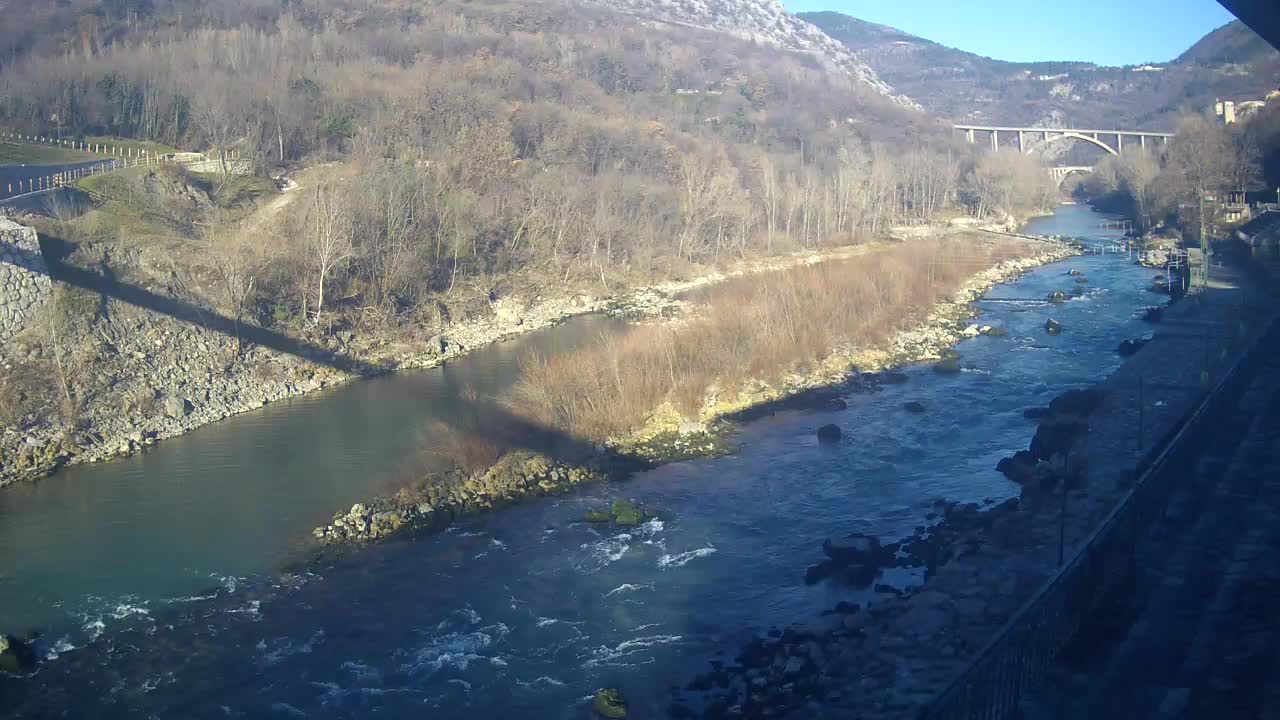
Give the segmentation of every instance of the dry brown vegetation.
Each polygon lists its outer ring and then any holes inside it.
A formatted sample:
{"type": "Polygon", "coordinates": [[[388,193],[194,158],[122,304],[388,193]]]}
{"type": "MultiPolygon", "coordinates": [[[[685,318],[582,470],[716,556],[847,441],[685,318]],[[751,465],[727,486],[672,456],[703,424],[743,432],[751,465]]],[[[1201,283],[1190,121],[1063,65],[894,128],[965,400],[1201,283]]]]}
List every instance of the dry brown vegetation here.
{"type": "Polygon", "coordinates": [[[472,388],[465,388],[460,395],[461,402],[447,421],[432,421],[423,429],[421,444],[423,456],[420,460],[423,467],[449,467],[458,468],[468,474],[483,472],[494,464],[502,454],[509,449],[492,430],[492,425],[486,422],[479,409],[482,405],[479,395],[472,388]]]}
{"type": "Polygon", "coordinates": [[[1029,243],[1012,242],[988,243],[972,236],[913,242],[879,249],[851,259],[734,280],[706,291],[697,300],[692,318],[685,323],[640,326],[621,336],[603,336],[595,346],[549,359],[531,358],[510,400],[514,410],[583,438],[602,439],[635,429],[661,404],[671,400],[682,413],[696,416],[710,387],[732,392],[750,380],[777,381],[787,373],[811,368],[842,344],[864,349],[882,345],[896,332],[918,325],[938,301],[951,297],[970,276],[1010,258],[1035,254],[1029,243]]]}

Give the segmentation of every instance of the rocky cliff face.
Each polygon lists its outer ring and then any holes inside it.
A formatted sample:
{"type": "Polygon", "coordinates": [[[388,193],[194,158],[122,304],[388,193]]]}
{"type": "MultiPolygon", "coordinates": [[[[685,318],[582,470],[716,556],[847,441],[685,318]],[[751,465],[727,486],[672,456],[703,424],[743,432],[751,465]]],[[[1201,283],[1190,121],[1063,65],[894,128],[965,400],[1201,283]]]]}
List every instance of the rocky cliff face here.
{"type": "Polygon", "coordinates": [[[29,325],[50,294],[51,284],[35,231],[0,216],[0,343],[7,341],[29,325]]]}
{"type": "Polygon", "coordinates": [[[902,106],[920,108],[913,100],[897,92],[851,50],[830,37],[817,27],[787,12],[779,0],[583,0],[588,3],[647,20],[699,28],[723,33],[739,38],[777,47],[783,50],[811,55],[830,67],[849,74],[875,91],[902,106]]]}

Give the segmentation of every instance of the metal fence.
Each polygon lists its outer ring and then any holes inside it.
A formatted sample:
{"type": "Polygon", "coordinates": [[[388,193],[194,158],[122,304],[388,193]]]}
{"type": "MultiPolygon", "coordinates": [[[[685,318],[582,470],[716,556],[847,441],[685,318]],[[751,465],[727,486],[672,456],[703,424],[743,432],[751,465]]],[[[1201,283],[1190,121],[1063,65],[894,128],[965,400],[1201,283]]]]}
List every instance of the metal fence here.
{"type": "Polygon", "coordinates": [[[73,185],[82,178],[104,174],[127,168],[175,163],[174,155],[147,155],[113,159],[33,177],[7,181],[0,188],[0,198],[10,199],[73,185]]]}
{"type": "Polygon", "coordinates": [[[943,692],[918,715],[927,720],[997,720],[1014,716],[1024,692],[1045,675],[1053,660],[1111,588],[1133,574],[1135,547],[1148,526],[1164,512],[1179,470],[1191,464],[1198,449],[1192,440],[1244,387],[1265,346],[1280,330],[1280,323],[1272,322],[1254,345],[1241,355],[1190,416],[1145,454],[1135,470],[1136,481],[1124,498],[1087,540],[1078,555],[1069,561],[1033,596],[957,676],[943,692]]]}
{"type": "Polygon", "coordinates": [[[108,155],[108,159],[83,163],[64,163],[68,166],[60,171],[2,181],[0,185],[0,200],[9,200],[73,185],[83,178],[135,167],[168,164],[183,165],[193,172],[212,172],[226,170],[233,174],[247,174],[250,168],[237,151],[227,151],[222,158],[210,158],[204,154],[191,152],[155,153],[126,144],[90,142],[5,132],[0,132],[0,141],[51,145],[88,153],[108,155]]]}

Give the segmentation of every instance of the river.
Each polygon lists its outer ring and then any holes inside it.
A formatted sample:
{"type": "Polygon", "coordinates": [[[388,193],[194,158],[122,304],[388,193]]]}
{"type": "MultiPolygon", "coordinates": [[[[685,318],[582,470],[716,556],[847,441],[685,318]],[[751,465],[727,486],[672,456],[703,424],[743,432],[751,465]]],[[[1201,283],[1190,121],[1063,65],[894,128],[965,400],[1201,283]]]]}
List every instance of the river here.
{"type": "MultiPolygon", "coordinates": [[[[616,328],[603,318],[584,318],[477,353],[444,369],[392,376],[276,405],[170,441],[139,457],[69,470],[36,484],[0,493],[0,628],[43,628],[40,649],[51,660],[31,679],[0,678],[0,699],[31,714],[68,707],[79,717],[317,717],[388,716],[585,718],[596,687],[621,687],[636,717],[660,717],[678,687],[761,631],[814,618],[840,600],[867,601],[869,593],[803,581],[804,568],[820,559],[822,538],[858,530],[896,539],[927,522],[935,500],[987,502],[1016,496],[1018,488],[993,469],[1000,458],[1026,446],[1035,426],[1021,414],[1067,389],[1094,383],[1118,367],[1117,343],[1147,332],[1136,312],[1156,300],[1146,289],[1154,273],[1112,255],[1082,257],[1042,268],[989,293],[1005,301],[980,302],[984,323],[1004,326],[1008,336],[974,338],[959,345],[964,373],[943,377],[924,367],[906,369],[910,382],[848,397],[847,410],[779,413],[744,427],[733,456],[666,465],[630,479],[511,508],[422,539],[390,542],[350,555],[322,574],[280,575],[277,569],[312,527],[334,510],[389,486],[429,416],[447,417],[461,385],[494,394],[512,380],[526,351],[554,352],[616,328]],[[661,518],[624,532],[585,524],[583,513],[620,496],[661,511],[661,518]],[[1038,299],[1075,285],[1066,268],[1081,269],[1089,279],[1085,295],[1058,306],[1038,299]],[[829,422],[841,425],[846,437],[835,446],[818,446],[813,430],[829,422]],[[1064,334],[1050,337],[1041,327],[1050,315],[1063,323],[1064,334]],[[902,410],[908,400],[924,404],[921,416],[902,410]]],[[[1083,206],[1063,206],[1055,216],[1032,221],[1029,231],[1109,240],[1118,234],[1096,229],[1101,217],[1083,206]]],[[[905,573],[887,579],[901,586],[914,580],[905,573]]]]}

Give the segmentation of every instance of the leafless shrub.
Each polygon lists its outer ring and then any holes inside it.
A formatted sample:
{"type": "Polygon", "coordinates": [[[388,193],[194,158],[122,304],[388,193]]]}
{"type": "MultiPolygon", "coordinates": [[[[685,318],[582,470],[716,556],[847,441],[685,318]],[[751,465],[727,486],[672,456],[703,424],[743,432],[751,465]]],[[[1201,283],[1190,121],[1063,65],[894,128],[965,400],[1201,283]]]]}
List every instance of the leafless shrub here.
{"type": "Polygon", "coordinates": [[[696,414],[712,384],[731,394],[752,379],[776,381],[789,372],[807,369],[829,355],[839,343],[867,349],[882,344],[896,332],[919,323],[935,303],[954,293],[968,277],[1009,257],[1032,252],[1030,248],[1017,243],[993,247],[975,239],[912,243],[874,252],[857,258],[730,281],[703,293],[694,319],[676,326],[649,325],[637,327],[620,336],[605,336],[592,346],[551,359],[529,358],[509,402],[518,412],[581,437],[601,439],[636,427],[663,402],[670,401],[685,414],[696,414]]]}

